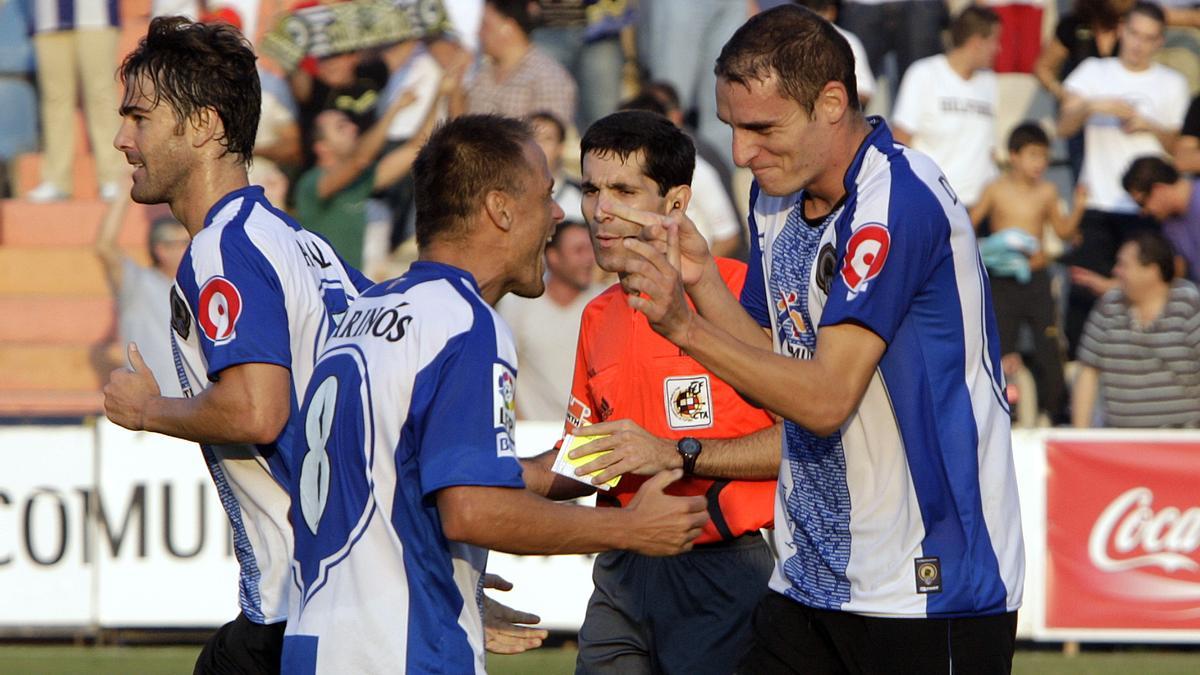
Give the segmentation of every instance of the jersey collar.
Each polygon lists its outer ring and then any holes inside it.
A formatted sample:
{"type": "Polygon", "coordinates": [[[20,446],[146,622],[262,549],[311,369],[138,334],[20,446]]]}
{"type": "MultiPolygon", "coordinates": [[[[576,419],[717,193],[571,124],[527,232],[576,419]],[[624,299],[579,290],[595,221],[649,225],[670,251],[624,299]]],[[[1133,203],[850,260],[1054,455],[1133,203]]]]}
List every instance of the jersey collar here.
{"type": "Polygon", "coordinates": [[[875,148],[885,155],[897,152],[894,139],[886,122],[881,116],[869,116],[866,121],[871,125],[872,129],[860,145],[852,162],[847,169],[844,180],[845,197],[857,191],[858,178],[863,169],[863,164],[869,148],[875,148]]]}
{"type": "Polygon", "coordinates": [[[204,227],[211,225],[216,215],[220,213],[229,203],[237,199],[244,197],[251,201],[256,202],[265,200],[263,187],[256,185],[248,185],[231,192],[227,194],[215,203],[209,210],[205,218],[204,227]]]}
{"type": "Polygon", "coordinates": [[[425,260],[413,262],[410,266],[407,275],[418,275],[433,278],[457,278],[468,282],[477,295],[481,295],[481,291],[473,275],[467,271],[449,264],[434,261],[425,260]]]}

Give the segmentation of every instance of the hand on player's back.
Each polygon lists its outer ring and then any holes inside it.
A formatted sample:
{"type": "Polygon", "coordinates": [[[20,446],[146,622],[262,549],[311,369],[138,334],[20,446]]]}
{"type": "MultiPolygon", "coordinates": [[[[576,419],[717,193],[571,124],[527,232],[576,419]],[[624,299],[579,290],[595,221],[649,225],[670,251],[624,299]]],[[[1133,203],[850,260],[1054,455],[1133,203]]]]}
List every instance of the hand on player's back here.
{"type": "Polygon", "coordinates": [[[647,555],[658,556],[673,555],[690,550],[693,542],[701,533],[703,527],[709,520],[705,498],[700,496],[672,496],[664,493],[665,488],[683,476],[682,470],[677,469],[658,473],[643,484],[625,510],[630,520],[628,549],[647,555]]]}

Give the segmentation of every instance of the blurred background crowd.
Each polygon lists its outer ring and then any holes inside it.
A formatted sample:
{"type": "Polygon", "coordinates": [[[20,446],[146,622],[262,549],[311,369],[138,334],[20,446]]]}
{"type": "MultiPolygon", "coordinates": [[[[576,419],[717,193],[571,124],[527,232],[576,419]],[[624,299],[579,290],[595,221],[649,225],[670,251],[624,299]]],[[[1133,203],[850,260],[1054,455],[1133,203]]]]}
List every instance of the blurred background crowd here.
{"type": "MultiPolygon", "coordinates": [[[[251,179],[307,228],[325,236],[345,259],[377,281],[401,273],[414,258],[412,164],[421,142],[438,121],[463,113],[493,112],[530,120],[556,178],[555,195],[567,216],[547,249],[547,293],[540,299],[507,298],[499,308],[514,330],[522,362],[516,412],[524,419],[561,420],[568,397],[579,319],[585,303],[610,283],[595,265],[580,202],[578,137],[593,121],[620,108],[658,111],[693,136],[699,153],[689,214],[717,255],[744,259],[749,248],[745,216],[751,175],[732,161],[730,131],[716,118],[713,65],[722,45],[750,15],[784,2],[760,0],[0,0],[0,284],[0,416],[38,417],[99,412],[99,387],[109,368],[121,363],[124,341],[136,340],[166,392],[176,379],[169,351],[169,285],[187,244],[187,233],[161,208],[128,204],[128,163],[112,146],[122,91],[113,71],[153,16],[178,14],[236,25],[256,47],[263,100],[251,179]]],[[[1128,0],[950,0],[796,0],[836,24],[855,52],[857,89],[868,112],[885,118],[897,140],[933,156],[978,229],[981,256],[989,270],[1014,418],[1020,426],[1200,427],[1200,196],[1193,177],[1200,169],[1200,12],[1190,0],[1153,4],[1128,0]]]]}

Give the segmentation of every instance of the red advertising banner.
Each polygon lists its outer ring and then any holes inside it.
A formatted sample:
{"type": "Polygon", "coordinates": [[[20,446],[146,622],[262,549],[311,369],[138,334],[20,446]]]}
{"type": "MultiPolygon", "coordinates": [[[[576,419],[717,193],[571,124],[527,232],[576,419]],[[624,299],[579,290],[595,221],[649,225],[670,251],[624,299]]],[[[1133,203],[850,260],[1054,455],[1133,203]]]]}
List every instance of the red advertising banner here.
{"type": "Polygon", "coordinates": [[[1048,474],[1046,491],[1047,547],[1045,626],[1051,629],[1087,628],[1137,630],[1200,630],[1200,442],[1103,441],[1049,441],[1045,444],[1048,474]]]}

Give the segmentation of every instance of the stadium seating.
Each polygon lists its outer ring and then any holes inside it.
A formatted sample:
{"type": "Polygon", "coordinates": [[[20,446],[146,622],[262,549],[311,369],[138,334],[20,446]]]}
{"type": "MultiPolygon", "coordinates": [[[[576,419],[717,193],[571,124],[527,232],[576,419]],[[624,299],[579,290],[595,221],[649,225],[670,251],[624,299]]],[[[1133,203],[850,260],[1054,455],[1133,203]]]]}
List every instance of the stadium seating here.
{"type": "MultiPolygon", "coordinates": [[[[74,163],[74,200],[52,204],[34,204],[18,199],[0,201],[0,335],[0,417],[36,418],[81,416],[102,413],[101,387],[107,376],[108,359],[104,357],[116,335],[114,300],[92,246],[108,205],[98,200],[94,165],[81,114],[77,113],[76,149],[74,163]]],[[[117,54],[129,52],[147,29],[150,0],[120,0],[123,25],[117,54]]],[[[119,242],[125,252],[140,263],[147,263],[147,219],[143,207],[130,208],[119,242]]],[[[29,154],[16,159],[16,186],[21,196],[40,181],[40,154],[29,154]]]]}
{"type": "MultiPolygon", "coordinates": [[[[0,203],[0,316],[5,317],[0,327],[0,415],[27,417],[79,416],[101,412],[100,390],[107,367],[102,355],[115,336],[114,303],[100,263],[90,247],[108,205],[92,198],[42,206],[14,199],[0,203]]],[[[126,253],[139,262],[147,263],[147,222],[143,208],[131,208],[119,242],[126,253]]]]}

